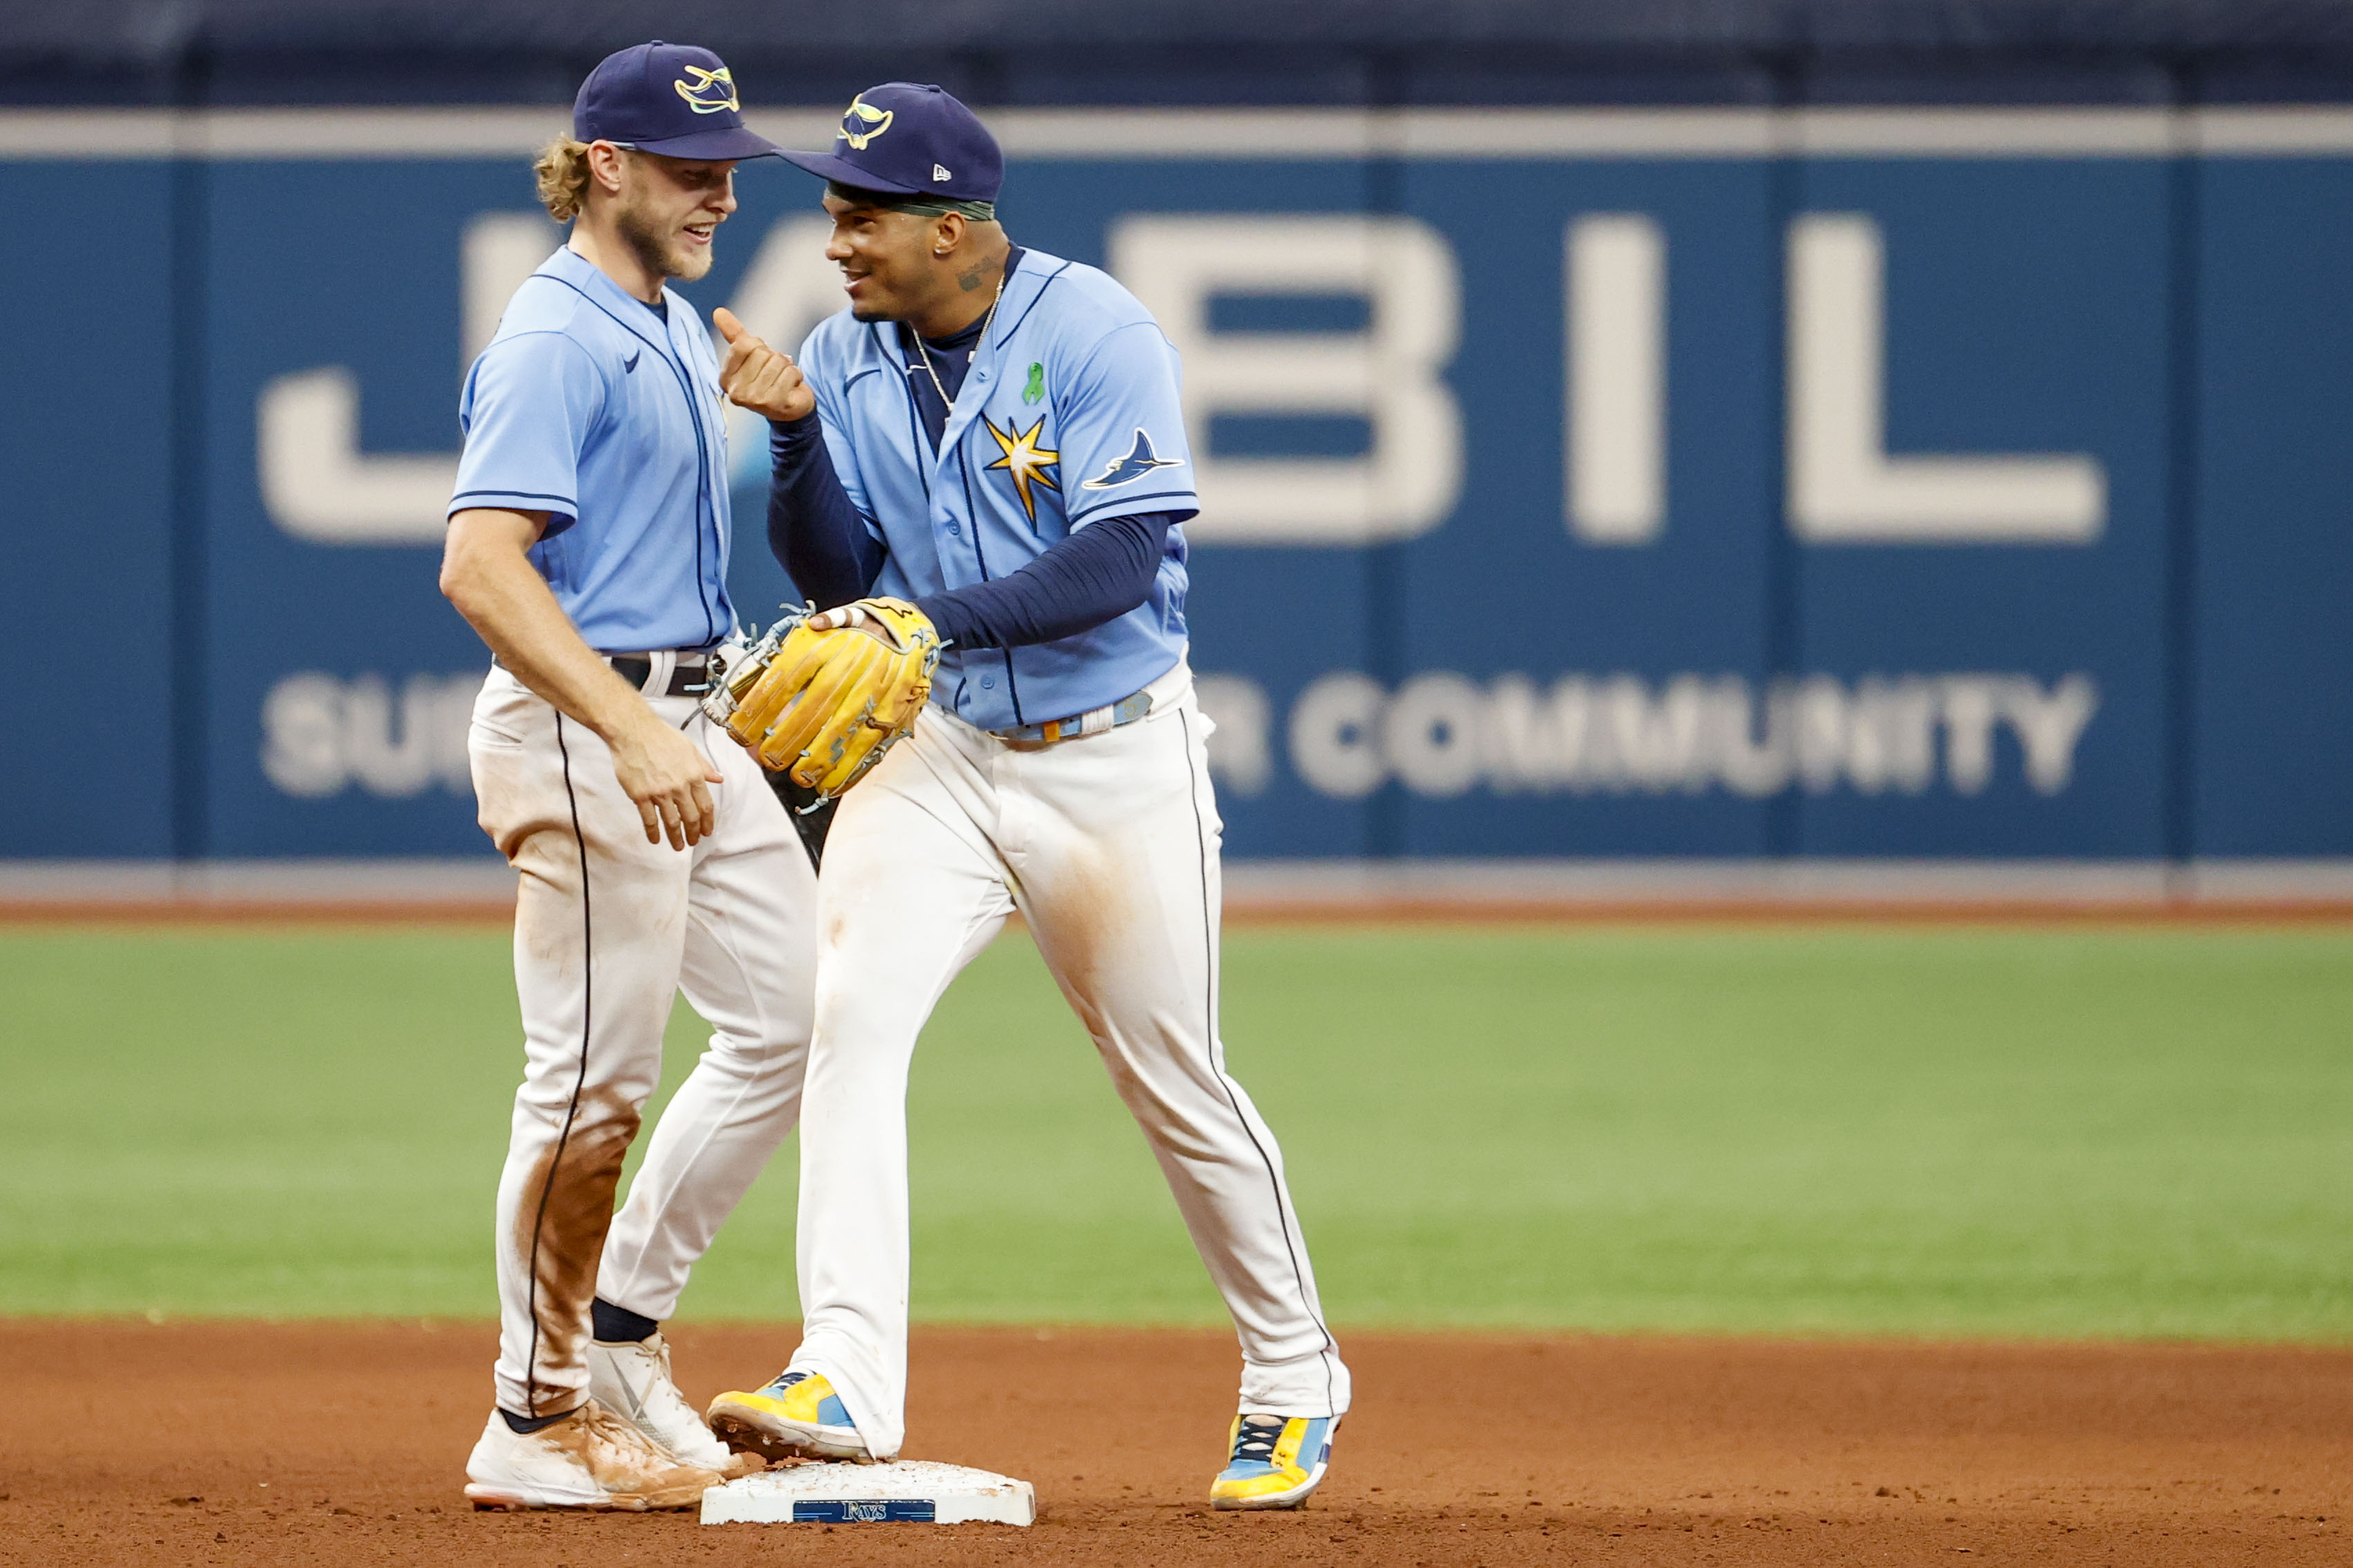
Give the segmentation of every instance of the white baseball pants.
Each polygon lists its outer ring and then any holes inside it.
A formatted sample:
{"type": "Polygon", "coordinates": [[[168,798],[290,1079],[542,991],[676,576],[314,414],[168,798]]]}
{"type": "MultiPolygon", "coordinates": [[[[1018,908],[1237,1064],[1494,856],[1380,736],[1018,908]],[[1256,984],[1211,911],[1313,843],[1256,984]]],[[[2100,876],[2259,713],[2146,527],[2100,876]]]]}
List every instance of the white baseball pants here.
{"type": "MultiPolygon", "coordinates": [[[[754,761],[703,717],[693,698],[649,697],[656,711],[693,737],[721,770],[715,831],[685,851],[648,844],[638,808],[621,791],[604,742],[536,697],[506,670],[493,668],[475,709],[470,747],[480,825],[520,872],[513,952],[527,1056],[497,1202],[495,1240],[502,1330],[496,1374],[499,1405],[519,1415],[562,1414],[584,1401],[592,1294],[657,1320],[670,1315],[691,1267],[796,1121],[810,1028],[814,960],[815,876],[789,819],[754,761]],[[615,1190],[647,1100],[659,1083],[663,1032],[680,990],[714,1030],[706,1051],[663,1113],[621,1214],[614,1215],[615,1190]]],[[[673,659],[658,652],[646,689],[666,690],[673,659]]]]}
{"type": "Polygon", "coordinates": [[[828,1377],[876,1458],[895,1456],[903,1441],[909,1287],[909,1209],[904,1099],[915,1039],[942,992],[1018,908],[1156,1155],[1196,1246],[1235,1320],[1243,1354],[1241,1410],[1313,1416],[1345,1413],[1350,1377],[1324,1321],[1275,1141],[1247,1095],[1226,1072],[1217,1027],[1220,833],[1189,671],[1182,662],[1154,686],[1149,716],[1104,733],[1045,747],[1004,742],[935,708],[839,806],[819,877],[819,955],[816,1025],[805,1089],[797,1247],[805,1338],[790,1366],[828,1377]]]}

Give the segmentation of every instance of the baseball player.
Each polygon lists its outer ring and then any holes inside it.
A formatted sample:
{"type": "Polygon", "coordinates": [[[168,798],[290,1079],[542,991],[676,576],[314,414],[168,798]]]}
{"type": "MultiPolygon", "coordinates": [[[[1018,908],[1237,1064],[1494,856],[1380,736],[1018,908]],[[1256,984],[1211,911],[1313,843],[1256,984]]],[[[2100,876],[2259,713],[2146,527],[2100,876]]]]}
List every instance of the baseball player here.
{"type": "Polygon", "coordinates": [[[904,1093],[917,1035],[944,988],[1018,908],[1155,1151],[1200,1254],[1233,1315],[1244,1356],[1240,1403],[1211,1500],[1220,1508],[1298,1507],[1324,1476],[1333,1428],[1349,1405],[1349,1375],[1324,1319],[1274,1137],[1225,1066],[1217,1025],[1220,833],[1186,654],[1184,521],[1198,510],[1179,408],[1177,356],[1147,311],[1105,272],[1010,244],[995,216],[1003,157],[973,113],[938,87],[891,82],[858,96],[829,153],[783,154],[822,178],[849,306],[813,331],[797,365],[720,312],[728,395],[774,421],[770,542],[830,628],[928,618],[946,646],[913,731],[841,798],[819,875],[819,973],[802,1134],[798,1250],[805,1337],[784,1373],[761,1389],[722,1395],[710,1409],[712,1427],[734,1447],[770,1453],[890,1459],[902,1445],[909,1268],[904,1093]]]}
{"type": "Polygon", "coordinates": [[[467,437],[450,515],[441,586],[497,656],[474,712],[469,748],[482,826],[520,873],[513,952],[527,1055],[497,1201],[495,1241],[501,1322],[495,1408],[470,1460],[468,1494],[480,1507],[661,1508],[688,1506],[736,1464],[676,1393],[656,1323],[673,1305],[690,1266],[794,1122],[812,1013],[814,874],[786,816],[755,763],[702,716],[706,652],[734,628],[725,586],[731,522],[717,362],[703,321],[666,282],[707,272],[716,227],[734,210],[734,163],[776,150],[743,127],[730,70],[710,51],[654,42],[607,58],[579,89],[572,140],[554,144],[536,165],[543,198],[571,237],[521,288],[466,383],[460,412],[467,437]],[[621,1215],[614,1215],[615,1186],[659,1071],[663,1031],[680,990],[715,1030],[708,1048],[665,1112],[621,1215]]]}

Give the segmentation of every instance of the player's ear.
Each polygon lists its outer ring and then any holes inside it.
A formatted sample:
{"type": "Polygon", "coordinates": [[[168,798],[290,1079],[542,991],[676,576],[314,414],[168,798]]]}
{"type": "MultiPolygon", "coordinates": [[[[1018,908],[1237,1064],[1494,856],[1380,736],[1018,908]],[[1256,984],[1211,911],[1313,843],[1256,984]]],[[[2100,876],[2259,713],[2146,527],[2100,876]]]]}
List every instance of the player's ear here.
{"type": "Polygon", "coordinates": [[[960,214],[947,213],[934,219],[934,255],[944,259],[953,254],[960,243],[965,230],[965,221],[960,214]]]}
{"type": "Polygon", "coordinates": [[[588,144],[587,162],[592,182],[609,195],[618,194],[624,181],[625,151],[609,142],[600,141],[588,144]]]}

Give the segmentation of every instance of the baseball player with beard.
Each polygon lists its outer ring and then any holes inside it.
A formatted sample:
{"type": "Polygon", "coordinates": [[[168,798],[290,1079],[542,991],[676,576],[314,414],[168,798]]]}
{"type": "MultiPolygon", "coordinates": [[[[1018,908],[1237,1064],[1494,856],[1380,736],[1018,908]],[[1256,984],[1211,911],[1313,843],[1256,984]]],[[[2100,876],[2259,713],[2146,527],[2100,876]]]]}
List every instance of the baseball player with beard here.
{"type": "Polygon", "coordinates": [[[945,643],[927,707],[907,737],[840,799],[819,877],[819,961],[815,1029],[806,1076],[797,1246],[805,1337],[785,1372],[759,1390],[723,1394],[710,1407],[712,1428],[733,1446],[776,1455],[892,1458],[903,1440],[909,1264],[904,1094],[917,1036],[944,988],[1018,909],[1155,1151],[1193,1238],[1238,1327],[1243,1360],[1239,1411],[1211,1495],[1219,1508],[1298,1507],[1324,1478],[1333,1428],[1349,1405],[1349,1375],[1324,1319],[1274,1137],[1226,1068],[1217,1024],[1220,832],[1187,658],[1185,521],[1198,510],[1179,406],[1176,354],[1146,310],[1105,272],[1010,244],[994,212],[1004,167],[997,145],[966,107],[936,87],[891,82],[858,96],[830,152],[784,156],[823,178],[849,307],[813,331],[797,365],[719,311],[727,395],[774,421],[770,543],[828,627],[892,627],[927,618],[945,643]]]}
{"type": "Polygon", "coordinates": [[[689,1268],[794,1122],[812,1015],[814,873],[786,815],[754,762],[702,716],[706,653],[735,627],[725,588],[731,523],[717,361],[702,321],[666,282],[706,274],[716,228],[734,210],[734,163],[776,150],[743,127],[731,73],[709,50],[655,43],[617,52],[579,89],[572,139],[553,144],[536,165],[543,199],[571,237],[521,288],[467,382],[460,411],[467,436],[448,524],[442,588],[497,656],[474,712],[470,746],[481,826],[520,872],[513,953],[527,1052],[495,1214],[501,1322],[495,1408],[470,1460],[468,1495],[481,1508],[647,1509],[687,1506],[737,1465],[677,1394],[655,1323],[672,1309],[689,1268]],[[710,1046],[663,1115],[622,1213],[614,1215],[615,1186],[659,1072],[663,1031],[680,990],[714,1029],[710,1046]]]}

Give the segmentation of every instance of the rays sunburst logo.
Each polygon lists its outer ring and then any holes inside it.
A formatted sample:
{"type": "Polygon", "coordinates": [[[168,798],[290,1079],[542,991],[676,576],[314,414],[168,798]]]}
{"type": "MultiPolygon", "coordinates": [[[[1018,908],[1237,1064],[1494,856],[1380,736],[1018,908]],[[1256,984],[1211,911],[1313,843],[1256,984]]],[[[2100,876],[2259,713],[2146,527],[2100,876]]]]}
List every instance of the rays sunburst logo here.
{"type": "Polygon", "coordinates": [[[1009,417],[1008,426],[1000,430],[984,414],[983,424],[1002,451],[1001,458],[986,466],[988,471],[1007,470],[1029,521],[1034,525],[1036,519],[1036,495],[1033,486],[1060,492],[1059,480],[1051,471],[1059,464],[1059,452],[1039,446],[1046,417],[1041,416],[1028,430],[1020,430],[1016,420],[1009,417]]]}

